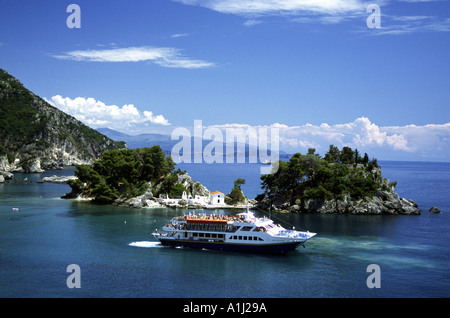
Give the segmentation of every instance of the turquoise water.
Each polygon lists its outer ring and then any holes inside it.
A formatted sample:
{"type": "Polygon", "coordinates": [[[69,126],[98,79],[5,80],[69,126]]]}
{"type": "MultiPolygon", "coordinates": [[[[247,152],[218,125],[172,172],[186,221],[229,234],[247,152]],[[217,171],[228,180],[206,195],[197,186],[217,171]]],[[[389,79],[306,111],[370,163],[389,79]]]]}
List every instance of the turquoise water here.
{"type": "MultiPolygon", "coordinates": [[[[59,199],[70,188],[66,185],[14,182],[0,185],[0,297],[238,297],[252,298],[267,297],[450,297],[449,257],[450,193],[450,163],[424,163],[382,162],[383,174],[392,181],[398,181],[397,192],[408,199],[414,199],[424,211],[418,216],[287,215],[275,215],[275,221],[285,226],[307,229],[319,234],[302,247],[284,256],[259,255],[167,248],[158,244],[150,234],[173,216],[182,214],[184,210],[160,208],[134,209],[96,205],[59,199]],[[69,275],[65,270],[69,264],[79,264],[81,288],[68,288],[66,282],[69,275]],[[366,282],[369,275],[366,271],[369,264],[379,264],[381,288],[368,288],[366,282]],[[431,214],[427,210],[434,205],[441,209],[441,214],[431,214]]],[[[244,192],[250,197],[259,193],[259,165],[198,165],[183,166],[194,179],[203,183],[212,191],[228,192],[237,177],[246,178],[244,192]]],[[[26,177],[32,181],[40,180],[44,176],[56,174],[55,170],[38,175],[16,175],[18,179],[26,177]]],[[[64,170],[63,174],[72,174],[74,170],[64,170]]]]}

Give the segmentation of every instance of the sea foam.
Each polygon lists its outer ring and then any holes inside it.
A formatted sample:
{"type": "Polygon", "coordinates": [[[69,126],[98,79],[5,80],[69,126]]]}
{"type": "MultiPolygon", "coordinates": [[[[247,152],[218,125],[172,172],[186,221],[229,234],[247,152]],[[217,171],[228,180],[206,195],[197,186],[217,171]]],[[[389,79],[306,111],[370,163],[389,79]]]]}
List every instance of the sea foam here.
{"type": "Polygon", "coordinates": [[[150,241],[136,241],[138,242],[134,242],[127,244],[130,246],[138,247],[151,248],[162,247],[161,243],[160,242],[150,241]]]}

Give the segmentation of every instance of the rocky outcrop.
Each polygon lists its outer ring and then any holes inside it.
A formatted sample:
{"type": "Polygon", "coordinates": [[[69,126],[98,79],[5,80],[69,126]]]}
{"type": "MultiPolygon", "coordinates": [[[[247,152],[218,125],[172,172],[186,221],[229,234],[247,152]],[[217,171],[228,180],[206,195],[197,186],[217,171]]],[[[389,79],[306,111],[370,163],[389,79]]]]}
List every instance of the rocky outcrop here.
{"type": "Polygon", "coordinates": [[[202,197],[207,196],[209,197],[210,193],[210,191],[198,181],[193,181],[191,177],[186,173],[182,174],[178,174],[177,179],[177,184],[180,184],[184,186],[186,190],[187,194],[193,197],[198,196],[202,197]]]}
{"type": "Polygon", "coordinates": [[[113,205],[129,207],[136,208],[141,208],[146,206],[155,205],[149,202],[153,197],[152,186],[150,182],[149,181],[147,190],[141,195],[140,196],[124,200],[125,199],[120,199],[120,198],[114,201],[113,205]]]}
{"type": "Polygon", "coordinates": [[[441,212],[439,208],[435,207],[433,207],[429,209],[429,212],[432,213],[440,213],[441,212]]]}
{"type": "Polygon", "coordinates": [[[280,212],[309,213],[319,213],[323,214],[328,213],[366,214],[403,214],[416,215],[420,214],[418,206],[413,200],[409,200],[399,197],[398,194],[388,191],[378,191],[374,197],[367,197],[357,200],[353,200],[347,195],[340,199],[325,200],[321,199],[313,199],[299,200],[294,204],[290,204],[290,202],[280,197],[273,199],[272,202],[265,200],[257,203],[258,208],[280,212]]]}
{"type": "Polygon", "coordinates": [[[10,180],[14,177],[13,173],[9,172],[11,171],[11,168],[8,163],[6,156],[0,156],[0,183],[6,182],[4,181],[6,180],[10,180]]]}
{"type": "Polygon", "coordinates": [[[45,177],[39,181],[37,182],[40,183],[49,183],[66,184],[70,182],[68,181],[79,179],[75,176],[57,176],[56,175],[49,177],[45,177]]]}
{"type": "Polygon", "coordinates": [[[2,176],[4,180],[9,180],[13,179],[13,175],[14,176],[11,172],[4,171],[0,171],[0,176],[2,176]]]}

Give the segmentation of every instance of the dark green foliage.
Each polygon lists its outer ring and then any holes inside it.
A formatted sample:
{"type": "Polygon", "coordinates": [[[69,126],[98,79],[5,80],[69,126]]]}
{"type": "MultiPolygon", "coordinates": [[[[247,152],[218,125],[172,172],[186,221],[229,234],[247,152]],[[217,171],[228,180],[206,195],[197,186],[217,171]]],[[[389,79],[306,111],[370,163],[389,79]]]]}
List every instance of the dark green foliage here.
{"type": "Polygon", "coordinates": [[[354,199],[362,198],[367,196],[371,197],[379,190],[379,186],[371,174],[372,169],[378,166],[376,159],[369,162],[365,165],[356,165],[354,164],[366,161],[359,156],[359,152],[348,147],[344,147],[341,152],[337,147],[331,145],[323,160],[313,149],[309,149],[307,156],[297,153],[287,162],[280,160],[278,170],[274,173],[261,176],[262,184],[263,194],[258,196],[259,200],[266,198],[271,198],[288,195],[295,198],[300,199],[318,198],[325,199],[337,199],[342,198],[345,194],[349,194],[354,199]]]}
{"type": "Polygon", "coordinates": [[[178,187],[170,188],[177,176],[173,173],[174,163],[170,157],[166,157],[160,147],[156,145],[150,148],[113,150],[105,152],[93,166],[80,165],[76,167],[75,174],[79,179],[69,183],[73,192],[95,197],[95,201],[103,203],[109,203],[120,197],[126,199],[143,194],[148,187],[148,182],[155,184],[167,179],[163,184],[164,190],[171,194],[177,194],[185,190],[178,187]]]}
{"type": "Polygon", "coordinates": [[[46,123],[46,121],[33,106],[34,95],[24,88],[20,82],[12,77],[7,73],[0,69],[0,89],[1,95],[0,102],[0,136],[5,136],[13,132],[18,140],[22,142],[34,137],[42,130],[46,123]]]}
{"type": "Polygon", "coordinates": [[[179,174],[184,174],[180,170],[179,168],[178,170],[166,176],[161,184],[161,186],[160,193],[167,194],[169,197],[174,198],[181,198],[183,193],[187,189],[181,184],[177,183],[178,175],[179,174]]]}
{"type": "Polygon", "coordinates": [[[243,193],[240,186],[245,183],[245,179],[239,178],[234,181],[234,186],[231,191],[227,196],[226,199],[226,203],[229,204],[234,204],[242,202],[244,202],[246,198],[243,193]]]}
{"type": "Polygon", "coordinates": [[[333,145],[331,145],[329,146],[329,150],[325,155],[325,160],[328,162],[339,162],[340,160],[340,152],[339,148],[333,145]]]}
{"type": "Polygon", "coordinates": [[[244,184],[245,184],[245,179],[239,178],[234,181],[234,185],[235,187],[239,187],[239,189],[241,185],[244,184]]]}
{"type": "Polygon", "coordinates": [[[354,151],[349,147],[344,146],[340,154],[340,162],[346,164],[352,164],[354,161],[354,151]]]}
{"type": "Polygon", "coordinates": [[[364,165],[368,164],[369,160],[368,154],[366,153],[365,152],[364,157],[362,162],[364,165]]]}
{"type": "Polygon", "coordinates": [[[37,151],[41,157],[52,145],[56,139],[67,141],[75,147],[83,159],[95,158],[99,154],[106,150],[125,148],[125,144],[121,142],[115,142],[98,132],[52,106],[23,86],[21,82],[0,68],[0,139],[5,150],[15,155],[23,155],[32,144],[34,155],[37,151]]]}

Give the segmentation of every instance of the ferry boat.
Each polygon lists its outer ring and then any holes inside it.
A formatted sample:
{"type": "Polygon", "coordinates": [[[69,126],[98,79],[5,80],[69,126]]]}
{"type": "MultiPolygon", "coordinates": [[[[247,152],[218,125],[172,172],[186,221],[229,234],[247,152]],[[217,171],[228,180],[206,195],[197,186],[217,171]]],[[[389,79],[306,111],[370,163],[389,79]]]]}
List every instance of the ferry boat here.
{"type": "Polygon", "coordinates": [[[275,223],[269,218],[263,217],[259,218],[255,217],[254,213],[248,210],[246,212],[240,213],[235,216],[225,215],[217,215],[202,213],[198,214],[190,213],[187,215],[174,217],[169,223],[162,227],[162,232],[155,231],[153,234],[164,246],[196,248],[229,251],[267,253],[279,253],[283,254],[294,249],[317,234],[306,231],[288,230],[281,226],[275,223]]]}

